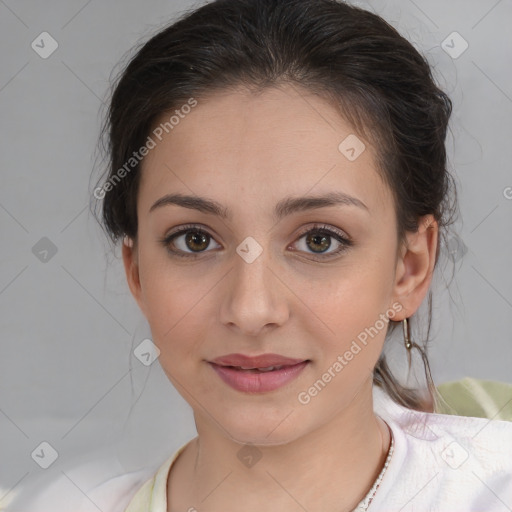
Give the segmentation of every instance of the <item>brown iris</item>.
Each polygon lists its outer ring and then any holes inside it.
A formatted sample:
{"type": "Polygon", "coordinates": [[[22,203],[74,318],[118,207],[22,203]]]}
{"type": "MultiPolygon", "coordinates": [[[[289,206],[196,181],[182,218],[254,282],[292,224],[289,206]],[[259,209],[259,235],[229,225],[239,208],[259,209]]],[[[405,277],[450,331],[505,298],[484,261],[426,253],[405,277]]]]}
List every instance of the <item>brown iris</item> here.
{"type": "Polygon", "coordinates": [[[191,231],[186,234],[185,238],[185,242],[191,250],[196,250],[199,252],[207,248],[209,243],[209,237],[206,233],[197,232],[191,231]],[[194,244],[202,245],[201,246],[194,248],[194,244]]]}
{"type": "Polygon", "coordinates": [[[313,247],[309,246],[316,252],[322,252],[330,247],[331,243],[329,239],[330,237],[326,235],[322,234],[311,234],[311,233],[307,235],[306,239],[306,243],[309,245],[310,242],[313,242],[313,244],[317,244],[322,246],[322,250],[316,251],[313,247]]]}

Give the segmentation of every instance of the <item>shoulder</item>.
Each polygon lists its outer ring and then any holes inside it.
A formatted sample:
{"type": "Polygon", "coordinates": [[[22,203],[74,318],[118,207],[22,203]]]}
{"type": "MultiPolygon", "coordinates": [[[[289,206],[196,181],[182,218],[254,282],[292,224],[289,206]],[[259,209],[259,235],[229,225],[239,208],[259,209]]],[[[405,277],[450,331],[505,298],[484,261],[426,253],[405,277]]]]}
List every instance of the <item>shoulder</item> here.
{"type": "Polygon", "coordinates": [[[149,510],[156,512],[166,511],[166,483],[171,466],[179,455],[195,439],[191,439],[163,461],[151,467],[146,467],[135,471],[122,473],[122,467],[119,461],[108,458],[97,458],[86,464],[81,464],[58,472],[58,476],[44,478],[25,486],[5,511],[44,512],[50,511],[55,512],[104,512],[145,512],[149,510]],[[107,474],[118,473],[118,476],[101,477],[107,474]]]}
{"type": "Polygon", "coordinates": [[[495,512],[503,509],[503,505],[512,493],[512,458],[509,453],[512,442],[512,422],[501,420],[414,411],[398,406],[390,406],[388,416],[384,418],[391,427],[395,441],[395,451],[376,497],[374,511],[385,510],[385,506],[396,506],[404,512],[416,510],[435,510],[439,512],[458,510],[495,512]]]}
{"type": "Polygon", "coordinates": [[[154,471],[142,470],[125,474],[113,478],[97,486],[90,490],[89,495],[92,502],[104,512],[125,512],[133,497],[152,481],[154,471]]]}
{"type": "Polygon", "coordinates": [[[99,461],[95,463],[82,464],[72,468],[68,468],[51,477],[45,475],[24,486],[5,510],[22,510],[26,512],[46,512],[50,510],[54,512],[99,512],[124,512],[130,501],[137,492],[152,476],[155,470],[151,468],[146,468],[112,477],[108,477],[104,480],[99,480],[99,475],[103,474],[104,470],[99,461]]]}
{"type": "MultiPolygon", "coordinates": [[[[426,447],[433,453],[440,449],[442,453],[450,444],[456,443],[475,457],[482,461],[491,456],[494,461],[503,463],[505,467],[512,467],[512,458],[504,448],[512,441],[512,421],[451,414],[415,411],[399,405],[381,393],[376,402],[375,412],[389,422],[395,434],[403,436],[403,440],[412,448],[426,447]]],[[[443,456],[448,457],[449,449],[443,456]]],[[[452,450],[457,449],[453,444],[452,450]]]]}
{"type": "Polygon", "coordinates": [[[512,422],[501,420],[434,413],[409,411],[402,414],[397,420],[405,436],[410,447],[425,448],[440,461],[444,461],[449,467],[460,466],[467,460],[475,465],[481,464],[482,468],[489,467],[496,469],[512,470],[512,458],[504,448],[512,443],[512,422]]]}

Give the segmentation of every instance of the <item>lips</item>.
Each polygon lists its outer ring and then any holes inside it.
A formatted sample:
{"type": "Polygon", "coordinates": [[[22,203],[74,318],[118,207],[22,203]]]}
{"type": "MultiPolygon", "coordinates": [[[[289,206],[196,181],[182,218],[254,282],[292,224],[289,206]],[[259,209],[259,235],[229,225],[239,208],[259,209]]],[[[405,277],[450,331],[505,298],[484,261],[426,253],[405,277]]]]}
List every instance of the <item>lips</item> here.
{"type": "Polygon", "coordinates": [[[248,356],[241,354],[230,354],[225,356],[219,357],[209,362],[222,366],[228,366],[240,369],[249,370],[254,369],[257,371],[270,371],[280,369],[284,367],[293,366],[306,361],[305,359],[290,358],[276,354],[265,354],[257,356],[248,356]]]}
{"type": "MultiPolygon", "coordinates": [[[[279,364],[272,367],[258,367],[250,369],[242,369],[242,367],[235,365],[218,364],[210,361],[208,363],[225,384],[238,391],[245,393],[256,393],[271,392],[283,387],[298,377],[311,362],[308,360],[299,360],[299,363],[282,365],[279,370],[279,364]]],[[[278,362],[285,361],[289,363],[291,359],[279,356],[278,362]]],[[[252,363],[253,365],[258,364],[268,364],[269,359],[264,359],[264,363],[252,363]]],[[[230,356],[229,362],[241,361],[230,356]]],[[[275,356],[273,356],[272,362],[276,362],[275,356]]],[[[252,358],[253,361],[257,358],[252,358]]]]}

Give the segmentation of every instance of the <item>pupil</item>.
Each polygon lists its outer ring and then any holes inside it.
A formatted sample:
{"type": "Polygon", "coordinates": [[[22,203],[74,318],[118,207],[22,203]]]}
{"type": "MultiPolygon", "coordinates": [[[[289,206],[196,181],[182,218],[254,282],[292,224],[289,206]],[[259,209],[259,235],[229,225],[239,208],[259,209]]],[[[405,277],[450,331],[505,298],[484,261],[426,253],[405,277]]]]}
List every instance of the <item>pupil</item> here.
{"type": "MultiPolygon", "coordinates": [[[[327,235],[318,235],[320,234],[313,235],[309,234],[307,238],[307,242],[313,241],[314,244],[322,245],[324,250],[328,249],[331,245],[327,235]]],[[[317,252],[322,252],[322,250],[318,251],[314,251],[317,252]]]]}
{"type": "Polygon", "coordinates": [[[197,244],[203,244],[203,247],[196,248],[199,251],[204,249],[207,248],[208,244],[207,235],[202,233],[194,232],[189,232],[186,236],[186,241],[187,245],[191,250],[195,250],[195,249],[194,247],[190,247],[190,242],[193,244],[199,243],[197,244]]]}

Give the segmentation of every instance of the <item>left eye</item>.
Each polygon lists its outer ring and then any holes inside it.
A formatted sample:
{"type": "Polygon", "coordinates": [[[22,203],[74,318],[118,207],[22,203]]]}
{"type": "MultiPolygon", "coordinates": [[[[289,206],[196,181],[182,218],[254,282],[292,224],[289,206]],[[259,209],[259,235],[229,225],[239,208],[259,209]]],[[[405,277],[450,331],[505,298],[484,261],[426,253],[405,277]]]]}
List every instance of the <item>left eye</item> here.
{"type": "Polygon", "coordinates": [[[333,255],[338,254],[346,250],[353,245],[351,240],[342,235],[342,233],[325,227],[320,227],[311,229],[303,234],[299,239],[299,241],[303,240],[302,244],[297,244],[303,246],[305,252],[313,251],[311,252],[322,257],[324,254],[333,255]],[[326,252],[332,247],[332,237],[336,240],[338,247],[330,252],[326,252]]]}

